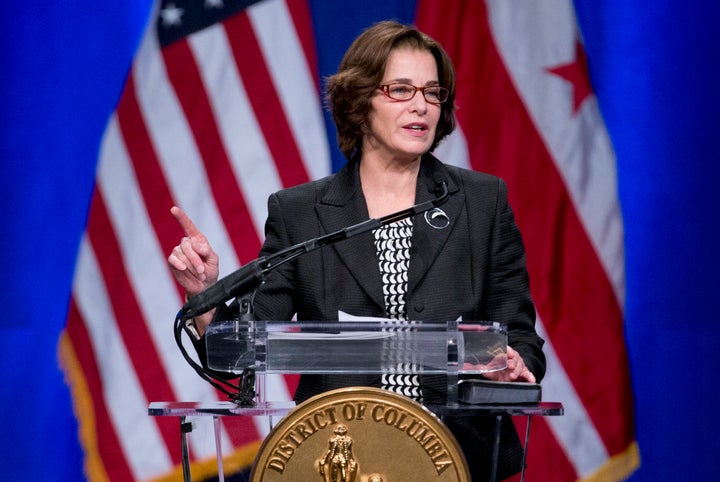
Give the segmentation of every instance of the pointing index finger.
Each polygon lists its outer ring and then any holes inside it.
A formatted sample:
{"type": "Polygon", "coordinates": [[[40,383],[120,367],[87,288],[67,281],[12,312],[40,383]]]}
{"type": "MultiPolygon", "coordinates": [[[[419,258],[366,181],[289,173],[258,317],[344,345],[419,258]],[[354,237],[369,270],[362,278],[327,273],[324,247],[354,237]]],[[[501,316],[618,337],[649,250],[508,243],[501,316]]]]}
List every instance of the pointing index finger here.
{"type": "Polygon", "coordinates": [[[179,206],[174,206],[170,209],[171,213],[179,223],[183,229],[186,235],[191,238],[202,234],[194,224],[190,218],[179,206]]]}

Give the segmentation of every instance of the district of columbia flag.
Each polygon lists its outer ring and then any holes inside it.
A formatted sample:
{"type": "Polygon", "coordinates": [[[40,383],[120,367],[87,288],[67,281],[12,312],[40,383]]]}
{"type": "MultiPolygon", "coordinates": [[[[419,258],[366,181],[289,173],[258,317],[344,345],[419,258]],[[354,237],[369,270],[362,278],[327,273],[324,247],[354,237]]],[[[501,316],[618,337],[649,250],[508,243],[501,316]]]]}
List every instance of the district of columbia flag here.
{"type": "MultiPolygon", "coordinates": [[[[226,398],[198,376],[184,360],[172,336],[172,320],[184,298],[169,272],[165,258],[184,234],[168,211],[173,204],[183,207],[211,241],[221,260],[222,277],[257,256],[262,240],[267,198],[271,192],[330,174],[330,158],[322,114],[314,40],[306,0],[225,1],[172,0],[156,4],[121,97],[104,133],[92,203],[78,258],[67,327],[61,339],[61,357],[70,382],[85,455],[85,472],[90,480],[179,480],[181,476],[181,451],[179,425],[176,417],[148,417],[148,404],[154,401],[214,401],[226,398]]],[[[266,418],[224,417],[220,433],[226,473],[249,468],[261,441],[269,430],[266,418]]],[[[212,422],[199,418],[188,440],[193,481],[217,475],[212,422]]],[[[289,400],[296,384],[294,377],[268,376],[267,395],[275,400],[289,400]]]]}
{"type": "Polygon", "coordinates": [[[547,481],[598,480],[624,480],[640,465],[639,450],[634,437],[633,405],[624,333],[624,269],[623,226],[617,192],[615,156],[590,83],[583,44],[571,0],[526,1],[522,0],[488,0],[484,2],[443,2],[439,0],[420,0],[415,23],[446,48],[457,70],[458,131],[438,151],[439,159],[501,176],[509,185],[510,198],[526,247],[532,294],[538,314],[537,329],[546,341],[547,375],[543,382],[543,399],[563,402],[566,415],[534,420],[528,455],[527,479],[547,481]]]}

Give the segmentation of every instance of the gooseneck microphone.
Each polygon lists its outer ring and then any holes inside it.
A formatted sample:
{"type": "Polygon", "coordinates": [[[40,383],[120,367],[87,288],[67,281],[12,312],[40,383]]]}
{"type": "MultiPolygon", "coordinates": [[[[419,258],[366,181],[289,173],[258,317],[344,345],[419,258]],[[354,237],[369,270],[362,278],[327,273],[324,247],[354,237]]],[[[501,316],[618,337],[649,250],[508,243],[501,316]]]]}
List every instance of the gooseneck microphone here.
{"type": "Polygon", "coordinates": [[[378,218],[372,218],[365,221],[338,231],[294,245],[271,255],[258,258],[250,262],[189,299],[180,312],[182,318],[187,319],[198,316],[231,299],[252,292],[265,281],[267,274],[279,266],[303,254],[351,237],[361,234],[415,215],[424,213],[443,204],[449,197],[447,182],[443,180],[435,180],[435,198],[429,201],[417,204],[407,209],[378,218]]]}
{"type": "Polygon", "coordinates": [[[250,292],[259,286],[264,281],[263,266],[268,258],[262,257],[252,261],[225,277],[221,279],[203,291],[190,298],[183,308],[183,312],[187,318],[192,318],[200,315],[208,311],[226,301],[241,294],[250,292]]]}

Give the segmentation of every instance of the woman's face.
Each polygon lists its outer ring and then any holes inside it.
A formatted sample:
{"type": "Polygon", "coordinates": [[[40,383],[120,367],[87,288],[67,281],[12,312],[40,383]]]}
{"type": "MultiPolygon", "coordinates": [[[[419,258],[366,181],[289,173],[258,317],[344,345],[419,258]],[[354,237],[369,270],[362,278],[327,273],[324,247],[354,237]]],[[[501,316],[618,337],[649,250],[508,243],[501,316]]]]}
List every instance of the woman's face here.
{"type": "MultiPolygon", "coordinates": [[[[413,161],[429,150],[433,143],[441,112],[441,105],[427,102],[422,93],[418,90],[410,101],[400,101],[389,98],[381,89],[377,89],[371,101],[371,107],[368,119],[370,130],[363,138],[363,154],[378,155],[387,160],[413,161]]],[[[381,85],[400,82],[418,87],[439,86],[437,66],[434,57],[430,52],[408,48],[400,48],[392,51],[388,59],[384,76],[381,85]]]]}

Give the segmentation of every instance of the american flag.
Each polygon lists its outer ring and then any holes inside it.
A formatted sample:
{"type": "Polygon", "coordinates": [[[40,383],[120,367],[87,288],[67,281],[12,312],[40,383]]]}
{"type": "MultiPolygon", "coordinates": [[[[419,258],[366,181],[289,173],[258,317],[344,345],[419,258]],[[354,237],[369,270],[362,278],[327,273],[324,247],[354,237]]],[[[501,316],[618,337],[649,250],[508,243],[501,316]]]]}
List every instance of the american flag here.
{"type": "MultiPolygon", "coordinates": [[[[102,144],[93,201],[78,260],[67,332],[81,376],[85,390],[74,389],[74,397],[82,399],[80,414],[84,447],[88,456],[87,471],[91,479],[146,480],[173,473],[180,464],[179,430],[173,420],[157,420],[147,416],[148,402],[172,400],[219,400],[219,395],[186,365],[171,335],[172,318],[184,299],[168,272],[165,258],[183,234],[168,211],[174,203],[184,207],[213,242],[227,274],[258,255],[269,192],[329,174],[329,152],[324,127],[308,7],[304,1],[272,1],[264,2],[161,2],[142,42],[115,113],[109,121],[102,144]]],[[[265,422],[250,419],[224,420],[223,441],[227,454],[246,453],[239,466],[253,460],[247,444],[257,443],[268,432],[265,422]]],[[[204,462],[215,456],[212,444],[195,443],[200,437],[190,436],[191,459],[204,462]]],[[[270,382],[276,398],[287,399],[291,390],[281,379],[270,382]]],[[[201,465],[193,474],[200,477],[211,464],[201,465]]]]}
{"type": "MultiPolygon", "coordinates": [[[[263,236],[267,197],[271,192],[330,174],[330,142],[324,126],[311,12],[306,0],[225,1],[175,1],[157,3],[115,112],[109,120],[102,143],[93,200],[78,259],[69,316],[60,345],[80,423],[86,473],[91,480],[176,480],[181,470],[178,421],[146,415],[152,401],[214,401],[223,397],[194,373],[181,356],[172,336],[172,319],[184,300],[167,269],[165,258],[183,234],[168,210],[174,203],[184,208],[220,254],[223,276],[257,256],[263,236]]],[[[567,415],[533,422],[528,474],[533,480],[622,479],[640,463],[633,432],[632,405],[623,333],[624,277],[622,233],[613,153],[588,78],[582,43],[570,0],[458,2],[419,1],[416,13],[416,24],[444,45],[458,69],[459,130],[436,152],[446,162],[497,174],[508,180],[513,206],[526,243],[533,295],[539,313],[538,328],[546,339],[549,368],[543,387],[545,399],[564,402],[567,415]]],[[[247,469],[269,427],[263,419],[225,417],[221,433],[226,472],[247,469]]],[[[217,474],[210,427],[197,429],[189,439],[194,479],[217,474]]],[[[274,376],[267,387],[272,399],[289,400],[296,380],[274,376]]]]}

